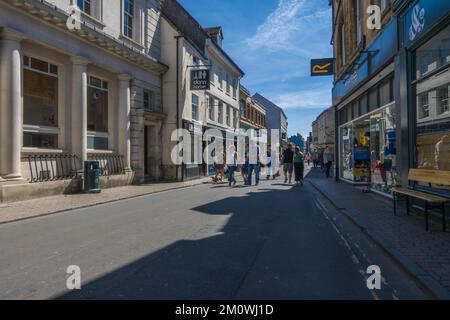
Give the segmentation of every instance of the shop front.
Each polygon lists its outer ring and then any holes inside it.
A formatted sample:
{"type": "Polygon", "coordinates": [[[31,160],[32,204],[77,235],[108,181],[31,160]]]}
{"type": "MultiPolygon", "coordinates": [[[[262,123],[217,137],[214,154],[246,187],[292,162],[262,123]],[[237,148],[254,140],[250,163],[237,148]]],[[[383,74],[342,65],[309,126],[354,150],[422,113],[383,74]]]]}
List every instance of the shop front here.
{"type": "Polygon", "coordinates": [[[387,105],[341,126],[340,131],[341,178],[356,184],[362,184],[371,186],[371,189],[381,192],[390,192],[390,188],[396,184],[396,136],[395,113],[395,103],[391,103],[387,105]]]}
{"type": "Polygon", "coordinates": [[[396,78],[394,61],[397,51],[397,20],[393,19],[373,42],[366,51],[362,52],[355,62],[352,69],[339,80],[335,84],[333,91],[333,102],[337,110],[338,135],[337,139],[338,151],[336,159],[339,179],[358,185],[367,186],[368,189],[385,194],[390,194],[390,190],[397,182],[398,163],[397,158],[397,105],[395,99],[395,88],[396,78]]]}
{"type": "MultiPolygon", "coordinates": [[[[407,90],[401,91],[401,109],[402,115],[407,121],[407,125],[403,126],[401,133],[405,146],[402,151],[402,165],[407,168],[414,168],[450,171],[450,106],[449,102],[450,90],[450,2],[446,0],[425,1],[413,1],[399,13],[400,29],[402,50],[400,55],[398,72],[406,86],[407,90]]],[[[431,188],[438,193],[450,193],[449,189],[438,186],[423,186],[423,188],[431,188]]],[[[407,184],[406,171],[403,178],[403,184],[407,184]]]]}

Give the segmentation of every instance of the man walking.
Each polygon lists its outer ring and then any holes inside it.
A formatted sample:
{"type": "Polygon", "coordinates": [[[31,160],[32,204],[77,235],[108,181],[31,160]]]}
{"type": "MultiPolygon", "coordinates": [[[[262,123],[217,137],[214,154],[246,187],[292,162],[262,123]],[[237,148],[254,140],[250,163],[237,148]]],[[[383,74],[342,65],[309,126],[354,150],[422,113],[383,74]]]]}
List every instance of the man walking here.
{"type": "Polygon", "coordinates": [[[326,148],[323,154],[323,161],[325,165],[325,169],[326,177],[329,178],[330,176],[330,169],[332,165],[333,161],[333,155],[329,147],[326,147],[326,148]]]}
{"type": "Polygon", "coordinates": [[[288,142],[288,146],[287,148],[283,153],[283,166],[284,176],[285,178],[284,183],[287,183],[289,180],[289,184],[291,184],[293,169],[293,165],[294,153],[292,149],[292,144],[288,142]]]}

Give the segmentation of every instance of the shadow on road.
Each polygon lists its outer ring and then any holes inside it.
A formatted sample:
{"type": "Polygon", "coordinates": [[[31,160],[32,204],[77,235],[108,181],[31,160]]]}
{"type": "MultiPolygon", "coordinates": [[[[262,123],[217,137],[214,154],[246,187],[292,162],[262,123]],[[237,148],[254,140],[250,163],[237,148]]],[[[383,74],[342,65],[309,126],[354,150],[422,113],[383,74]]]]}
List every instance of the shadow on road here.
{"type": "Polygon", "coordinates": [[[316,211],[311,196],[306,196],[305,189],[292,187],[284,190],[261,190],[237,197],[230,197],[190,209],[195,213],[230,216],[226,225],[219,231],[205,226],[193,239],[179,241],[85,284],[82,283],[82,289],[68,292],[54,298],[60,299],[260,299],[345,298],[368,298],[350,259],[345,259],[343,254],[338,249],[337,239],[330,227],[316,211]],[[303,207],[295,207],[294,202],[301,203],[303,207]],[[339,277],[335,277],[335,272],[342,272],[339,277]],[[353,273],[358,281],[352,281],[353,273]]]}

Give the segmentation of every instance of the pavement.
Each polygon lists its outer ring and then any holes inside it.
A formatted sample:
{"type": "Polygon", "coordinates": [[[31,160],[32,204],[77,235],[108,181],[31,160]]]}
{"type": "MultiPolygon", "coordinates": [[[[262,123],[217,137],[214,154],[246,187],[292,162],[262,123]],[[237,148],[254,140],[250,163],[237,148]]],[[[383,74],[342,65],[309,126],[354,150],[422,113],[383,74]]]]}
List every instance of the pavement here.
{"type": "Polygon", "coordinates": [[[96,205],[127,199],[155,193],[170,190],[195,186],[204,183],[210,182],[211,178],[203,178],[190,181],[182,182],[176,182],[156,183],[140,185],[131,185],[122,187],[110,188],[102,190],[101,193],[83,193],[60,195],[45,197],[23,201],[4,204],[0,204],[0,224],[28,219],[32,218],[96,205]]]}
{"type": "Polygon", "coordinates": [[[431,232],[425,232],[425,219],[423,213],[412,209],[412,216],[406,216],[405,202],[399,202],[397,216],[393,216],[393,199],[373,193],[365,193],[345,182],[335,182],[333,178],[326,179],[323,172],[318,168],[311,171],[307,179],[339,211],[346,216],[366,234],[379,245],[409,273],[437,298],[444,299],[450,299],[450,232],[442,232],[441,218],[438,216],[430,221],[431,232]]]}
{"type": "Polygon", "coordinates": [[[285,184],[280,179],[261,182],[259,186],[245,187],[240,183],[234,189],[225,184],[204,184],[145,195],[8,223],[0,224],[0,299],[364,299],[427,299],[432,297],[388,255],[330,203],[309,183],[299,187],[285,184]],[[81,290],[67,290],[66,283],[69,278],[67,268],[73,265],[79,266],[81,273],[81,290]],[[381,290],[369,289],[367,267],[377,264],[381,271],[381,290]]]}

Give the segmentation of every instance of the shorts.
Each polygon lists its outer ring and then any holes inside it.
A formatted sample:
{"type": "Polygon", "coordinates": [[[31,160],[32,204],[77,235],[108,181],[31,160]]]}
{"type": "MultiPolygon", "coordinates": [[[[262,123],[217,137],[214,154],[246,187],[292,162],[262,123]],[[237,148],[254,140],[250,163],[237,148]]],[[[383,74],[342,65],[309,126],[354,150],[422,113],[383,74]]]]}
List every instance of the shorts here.
{"type": "Polygon", "coordinates": [[[293,164],[291,163],[284,163],[283,165],[283,169],[285,173],[288,172],[291,174],[292,174],[293,170],[293,164]]]}

